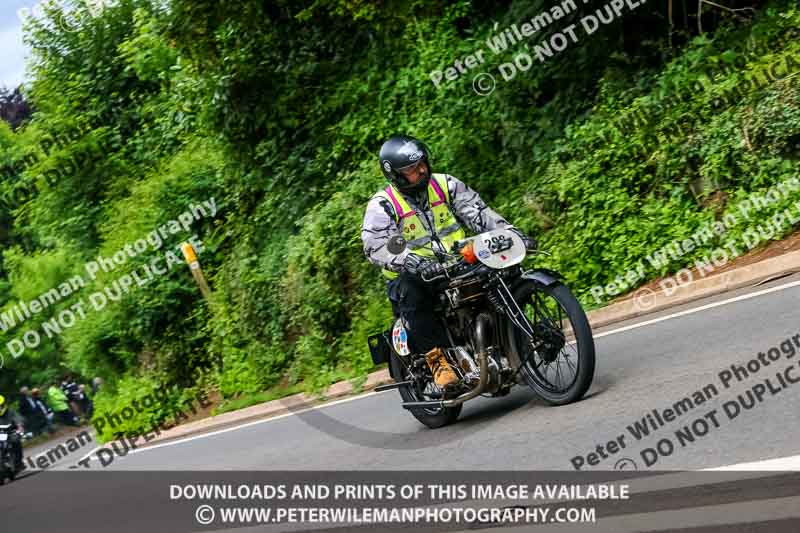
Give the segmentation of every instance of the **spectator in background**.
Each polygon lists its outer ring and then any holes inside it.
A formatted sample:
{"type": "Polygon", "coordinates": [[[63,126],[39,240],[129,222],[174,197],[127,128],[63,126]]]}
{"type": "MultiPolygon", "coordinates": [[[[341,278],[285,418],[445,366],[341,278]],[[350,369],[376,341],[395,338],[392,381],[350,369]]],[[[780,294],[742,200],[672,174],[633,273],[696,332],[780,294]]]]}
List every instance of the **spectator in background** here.
{"type": "Polygon", "coordinates": [[[101,388],[103,384],[103,382],[102,378],[98,376],[93,379],[92,384],[92,397],[94,397],[98,392],[101,388]]]}
{"type": "Polygon", "coordinates": [[[77,401],[84,417],[87,422],[91,419],[93,412],[93,401],[86,392],[85,385],[82,384],[78,386],[78,397],[77,401]]]}
{"type": "Polygon", "coordinates": [[[54,411],[56,420],[64,424],[69,425],[78,426],[79,423],[76,417],[69,407],[67,398],[62,389],[53,384],[48,388],[47,401],[53,411],[54,411]]]}
{"type": "Polygon", "coordinates": [[[71,374],[65,375],[61,384],[61,388],[69,404],[70,408],[74,415],[78,416],[81,414],[78,390],[78,386],[71,374]]]}
{"type": "Polygon", "coordinates": [[[19,414],[23,417],[25,430],[35,435],[39,435],[47,425],[47,420],[46,413],[41,411],[35,400],[31,397],[28,387],[25,386],[20,389],[21,396],[19,400],[19,414]]]}
{"type": "Polygon", "coordinates": [[[53,410],[48,407],[48,406],[40,396],[40,391],[37,387],[31,390],[31,396],[40,412],[44,415],[46,422],[46,428],[49,434],[54,431],[52,426],[53,424],[54,415],[53,410]]]}

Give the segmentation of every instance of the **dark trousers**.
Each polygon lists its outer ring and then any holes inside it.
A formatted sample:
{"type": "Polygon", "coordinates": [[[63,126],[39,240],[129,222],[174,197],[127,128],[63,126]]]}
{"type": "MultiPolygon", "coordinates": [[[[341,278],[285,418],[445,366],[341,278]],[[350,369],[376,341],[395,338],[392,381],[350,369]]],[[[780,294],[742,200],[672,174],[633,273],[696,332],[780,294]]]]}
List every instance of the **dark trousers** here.
{"type": "Polygon", "coordinates": [[[82,413],[84,417],[88,420],[93,416],[93,401],[87,397],[85,397],[78,402],[82,413]]]}
{"type": "Polygon", "coordinates": [[[55,415],[56,420],[65,425],[78,426],[80,425],[78,420],[71,410],[67,409],[67,410],[56,412],[55,415]]]}
{"type": "Polygon", "coordinates": [[[400,316],[405,320],[409,339],[409,347],[413,353],[426,353],[436,347],[444,347],[449,345],[446,333],[443,329],[443,325],[433,311],[434,305],[437,301],[437,295],[423,282],[415,276],[404,273],[387,283],[387,291],[395,316],[400,316]]]}
{"type": "Polygon", "coordinates": [[[27,416],[23,417],[25,430],[31,432],[35,435],[39,434],[46,428],[47,424],[47,420],[46,416],[37,410],[36,412],[27,416]]]}

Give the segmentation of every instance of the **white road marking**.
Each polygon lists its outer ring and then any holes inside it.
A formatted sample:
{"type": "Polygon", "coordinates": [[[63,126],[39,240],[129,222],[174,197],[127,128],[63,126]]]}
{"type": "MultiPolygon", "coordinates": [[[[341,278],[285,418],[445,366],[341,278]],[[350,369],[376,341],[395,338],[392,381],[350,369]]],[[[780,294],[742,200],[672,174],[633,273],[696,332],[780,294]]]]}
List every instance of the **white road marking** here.
{"type": "Polygon", "coordinates": [[[790,456],[753,462],[742,463],[719,467],[704,469],[706,471],[757,471],[761,472],[776,471],[800,471],[800,454],[794,456],[790,456]]]}
{"type": "MultiPolygon", "coordinates": [[[[281,419],[300,414],[317,409],[321,409],[350,402],[368,397],[372,397],[391,391],[384,391],[382,392],[369,392],[356,396],[326,403],[321,405],[304,408],[297,411],[286,413],[272,417],[222,429],[211,432],[150,446],[129,451],[127,455],[192,441],[198,439],[225,433],[281,419]]],[[[99,449],[109,447],[106,445],[99,447],[85,455],[81,460],[92,455],[99,449]]]]}
{"type": "Polygon", "coordinates": [[[665,321],[670,319],[684,316],[729,304],[741,301],[790,288],[800,285],[800,281],[797,281],[755,292],[742,295],[725,300],[708,304],[695,308],[690,309],[656,318],[598,334],[593,335],[594,338],[598,338],[635,329],[665,321]]]}
{"type": "MultiPolygon", "coordinates": [[[[767,289],[742,295],[664,316],[594,335],[594,339],[655,324],[674,318],[685,316],[725,305],[788,289],[793,287],[800,286],[800,280],[767,289]]],[[[127,455],[184,443],[199,439],[213,436],[281,419],[300,414],[316,409],[321,409],[385,393],[391,391],[384,391],[380,393],[370,392],[320,405],[302,409],[296,412],[287,413],[273,417],[194,436],[154,445],[130,451],[127,455]]],[[[81,460],[95,453],[97,449],[84,456],[81,460]]],[[[719,467],[722,468],[731,468],[737,465],[733,465],[729,467],[719,467]]],[[[749,464],[759,464],[757,463],[745,463],[749,464]]]]}

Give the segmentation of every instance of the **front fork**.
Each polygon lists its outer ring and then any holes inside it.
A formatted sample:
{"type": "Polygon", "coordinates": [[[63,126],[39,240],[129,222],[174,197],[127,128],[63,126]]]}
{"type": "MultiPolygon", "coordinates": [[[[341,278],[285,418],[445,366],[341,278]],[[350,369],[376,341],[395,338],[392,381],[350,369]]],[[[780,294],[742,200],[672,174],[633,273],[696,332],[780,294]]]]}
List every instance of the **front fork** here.
{"type": "MultiPolygon", "coordinates": [[[[519,366],[515,369],[514,374],[518,374],[523,367],[533,355],[537,355],[544,361],[547,357],[543,355],[546,350],[547,341],[545,332],[539,331],[530,321],[520,307],[508,286],[499,275],[493,293],[495,297],[493,301],[499,314],[506,316],[515,327],[524,334],[531,349],[524,359],[518,361],[519,366]]],[[[547,272],[547,280],[550,284],[558,281],[547,272]]],[[[534,270],[532,279],[539,281],[534,275],[540,273],[534,270]]],[[[534,299],[534,307],[536,310],[536,303],[534,299]]]]}

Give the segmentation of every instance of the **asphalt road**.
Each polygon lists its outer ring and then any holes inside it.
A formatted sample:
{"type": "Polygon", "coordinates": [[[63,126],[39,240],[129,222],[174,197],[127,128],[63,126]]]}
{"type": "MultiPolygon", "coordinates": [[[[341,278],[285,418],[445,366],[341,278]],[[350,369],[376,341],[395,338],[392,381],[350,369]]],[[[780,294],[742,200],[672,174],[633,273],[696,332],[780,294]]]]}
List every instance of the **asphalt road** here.
{"type": "Polygon", "coordinates": [[[625,327],[796,281],[799,275],[761,286],[734,292],[596,331],[597,365],[595,380],[585,400],[559,408],[545,405],[529,390],[518,387],[507,398],[475,400],[466,404],[456,425],[429,431],[401,408],[397,391],[370,394],[355,399],[219,433],[147,449],[116,459],[109,469],[142,470],[454,470],[573,470],[573,457],[584,456],[583,469],[612,469],[621,459],[630,459],[640,469],[646,469],[641,452],[668,436],[676,449],[649,467],[655,469],[701,469],[799,454],[800,428],[795,422],[800,403],[800,384],[789,384],[776,394],[765,393],[761,402],[730,420],[721,406],[769,377],[775,389],[780,387],[775,372],[800,362],[800,356],[781,358],[739,382],[735,379],[724,389],[718,374],[733,364],[743,364],[800,332],[800,285],[624,331],[625,327]],[[627,428],[656,409],[660,412],[709,385],[715,385],[718,394],[706,393],[706,401],[638,441],[627,428]],[[590,466],[586,455],[622,435],[626,447],[590,466]],[[695,442],[679,441],[674,432],[706,415],[705,422],[695,424],[695,442]]]}
{"type": "MultiPolygon", "coordinates": [[[[795,422],[800,403],[800,354],[777,353],[774,362],[751,364],[751,374],[724,387],[720,375],[734,364],[743,365],[800,333],[797,305],[800,294],[800,274],[754,288],[744,289],[595,331],[598,361],[594,383],[586,399],[568,406],[549,407],[521,387],[502,399],[480,399],[466,404],[457,425],[429,431],[401,408],[397,391],[369,394],[267,420],[130,452],[104,468],[94,460],[89,470],[67,469],[69,460],[44,473],[30,473],[0,491],[0,531],[117,531],[206,531],[226,529],[199,529],[192,519],[196,502],[174,502],[167,495],[169,484],[179,481],[226,482],[241,479],[262,483],[290,475],[311,480],[335,479],[338,474],[317,471],[358,471],[347,479],[376,481],[434,471],[432,479],[443,479],[463,471],[510,471],[507,475],[546,470],[568,482],[588,482],[573,476],[618,475],[647,476],[663,470],[698,470],[774,459],[783,461],[754,467],[763,470],[799,469],[798,452],[800,429],[795,422]],[[762,399],[732,418],[724,409],[755,390],[762,399]],[[638,440],[629,426],[650,414],[657,428],[638,440]],[[659,443],[664,453],[651,463],[659,443]],[[666,421],[658,424],[653,409],[666,421]],[[775,373],[798,381],[795,385],[775,373]],[[700,403],[698,391],[706,391],[700,403]],[[607,472],[614,469],[638,472],[607,472]]],[[[706,478],[702,487],[647,489],[636,503],[598,508],[598,523],[558,527],[557,531],[799,531],[800,475],[762,474],[760,480],[728,486],[718,478],[706,478]]],[[[303,523],[290,526],[240,528],[236,531],[292,531],[304,529],[303,523]]],[[[463,528],[438,526],[420,530],[453,531],[463,528]]],[[[481,523],[467,529],[496,528],[499,524],[481,523]]]]}

